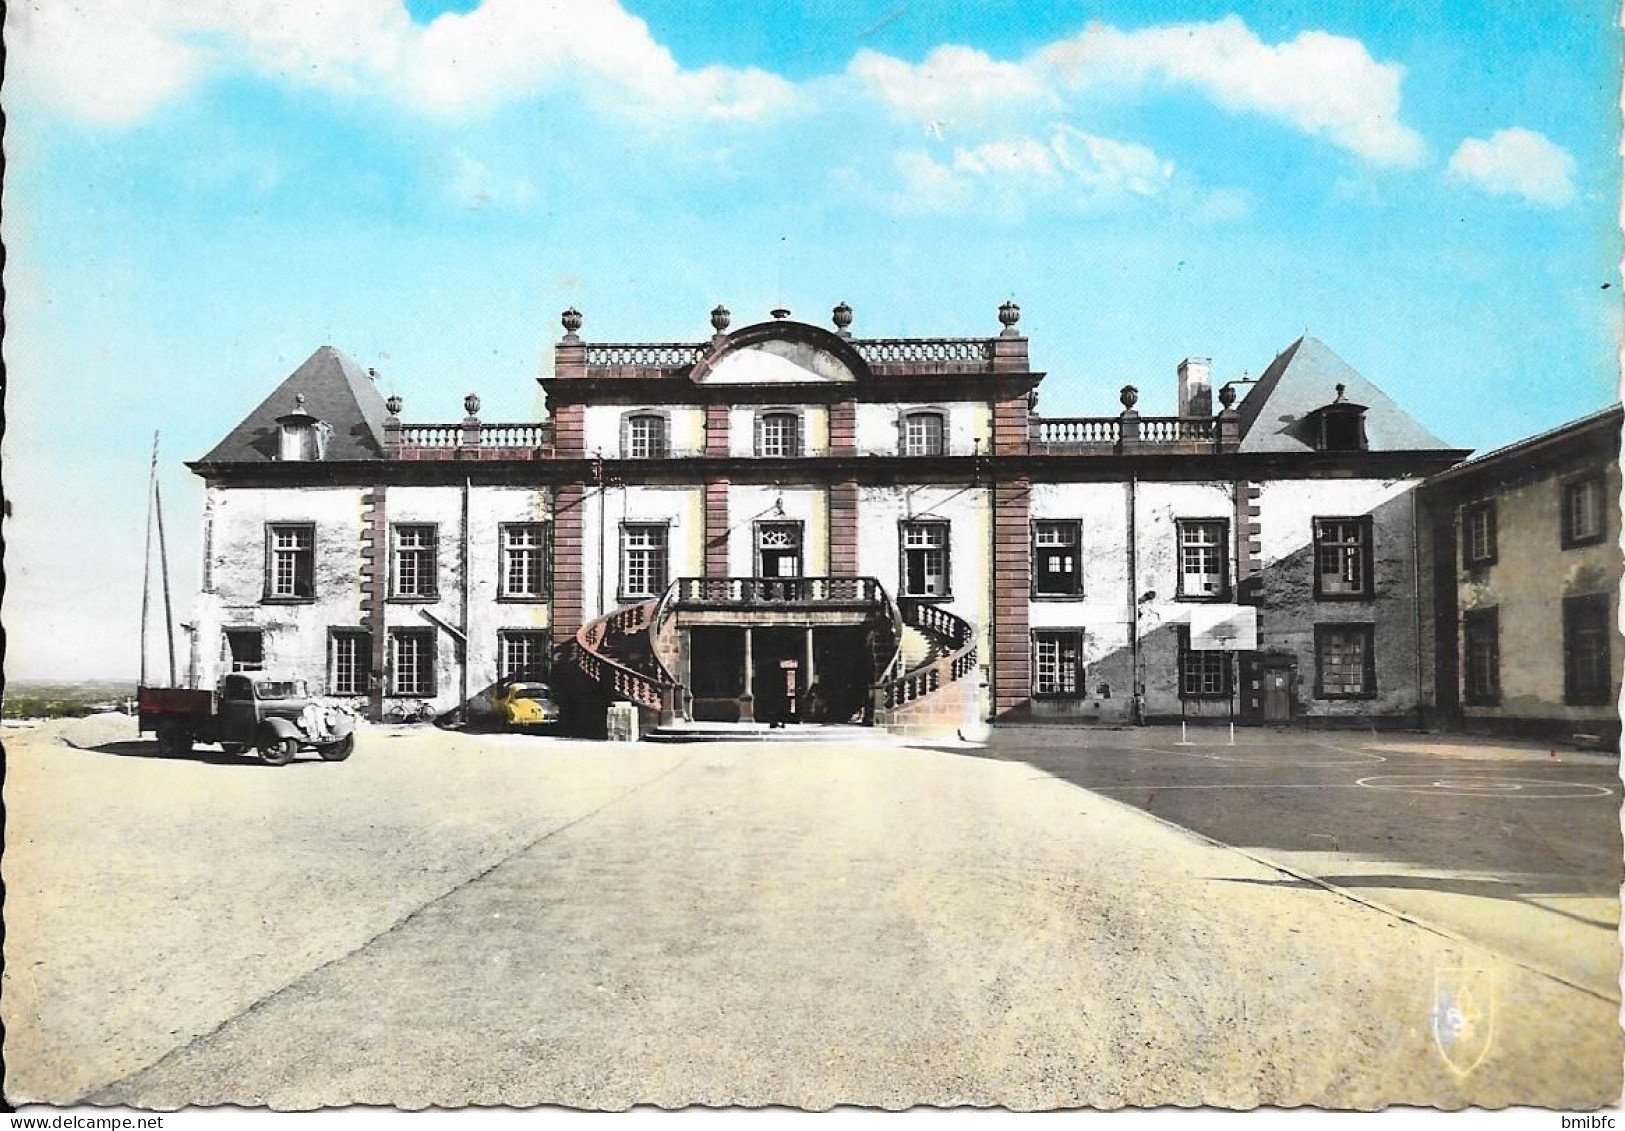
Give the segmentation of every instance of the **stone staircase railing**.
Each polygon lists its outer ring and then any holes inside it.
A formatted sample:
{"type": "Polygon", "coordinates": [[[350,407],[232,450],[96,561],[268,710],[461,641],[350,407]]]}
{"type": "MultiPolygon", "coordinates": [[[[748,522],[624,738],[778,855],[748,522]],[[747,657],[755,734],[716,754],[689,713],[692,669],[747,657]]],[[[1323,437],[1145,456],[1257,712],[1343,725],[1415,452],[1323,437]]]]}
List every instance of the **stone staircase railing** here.
{"type": "MultiPolygon", "coordinates": [[[[616,640],[647,632],[652,622],[659,602],[651,599],[640,604],[622,607],[583,625],[577,632],[573,649],[575,661],[585,675],[605,691],[662,714],[666,718],[674,716],[681,699],[681,687],[662,670],[657,673],[642,671],[610,655],[606,647],[616,640]]],[[[662,667],[656,659],[653,666],[662,667]]]]}
{"type": "Polygon", "coordinates": [[[933,693],[973,672],[977,664],[977,646],[974,628],[969,622],[937,605],[904,598],[897,603],[901,624],[917,629],[939,646],[932,651],[940,653],[901,675],[872,685],[871,692],[875,721],[882,724],[894,712],[933,693]]]}

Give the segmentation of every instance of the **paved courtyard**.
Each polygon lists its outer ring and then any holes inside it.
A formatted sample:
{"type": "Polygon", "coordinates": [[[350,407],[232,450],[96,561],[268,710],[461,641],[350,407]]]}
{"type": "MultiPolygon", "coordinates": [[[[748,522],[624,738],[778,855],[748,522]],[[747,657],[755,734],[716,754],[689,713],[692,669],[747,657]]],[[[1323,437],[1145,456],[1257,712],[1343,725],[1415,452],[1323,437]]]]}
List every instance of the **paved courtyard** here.
{"type": "Polygon", "coordinates": [[[1178,731],[1011,731],[986,749],[843,744],[622,746],[373,727],[350,762],[273,768],[218,755],[162,761],[116,717],[8,731],[5,1010],[8,1097],[168,1108],[189,1104],[636,1104],[1003,1104],[1018,1108],[1162,1104],[1543,1104],[1571,1109],[1613,1102],[1621,1091],[1617,993],[1603,976],[1619,906],[1618,778],[1600,760],[1487,744],[1250,733],[1241,747],[1178,746],[1178,731]]]}

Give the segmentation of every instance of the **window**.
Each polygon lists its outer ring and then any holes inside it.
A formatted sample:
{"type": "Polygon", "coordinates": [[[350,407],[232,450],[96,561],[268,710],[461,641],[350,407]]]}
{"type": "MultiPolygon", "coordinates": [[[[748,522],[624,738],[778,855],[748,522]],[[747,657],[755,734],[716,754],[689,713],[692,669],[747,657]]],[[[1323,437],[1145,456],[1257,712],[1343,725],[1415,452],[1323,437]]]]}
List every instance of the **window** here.
{"type": "Polygon", "coordinates": [[[1373,596],[1371,580],[1372,567],[1371,522],[1369,517],[1317,518],[1313,520],[1316,570],[1315,577],[1315,596],[1320,599],[1367,598],[1373,596]]]}
{"type": "Polygon", "coordinates": [[[1081,537],[1081,522],[1076,520],[1061,521],[1038,521],[1033,524],[1033,597],[1072,597],[1082,593],[1080,549],[1081,537]]]}
{"type": "Polygon", "coordinates": [[[1567,548],[1591,544],[1604,540],[1606,533],[1604,481],[1601,475],[1593,475],[1567,482],[1563,487],[1562,526],[1562,547],[1567,548]]]}
{"type": "Polygon", "coordinates": [[[1182,626],[1179,631],[1179,691],[1181,698],[1229,698],[1232,690],[1230,653],[1216,650],[1194,650],[1190,648],[1190,630],[1182,626]]]}
{"type": "Polygon", "coordinates": [[[358,696],[367,694],[370,688],[371,648],[371,634],[364,629],[332,629],[330,636],[330,694],[337,696],[358,696]]]}
{"type": "Polygon", "coordinates": [[[905,522],[902,531],[903,559],[903,595],[910,596],[942,597],[950,594],[949,549],[949,525],[945,522],[905,522]]]}
{"type": "Polygon", "coordinates": [[[499,632],[498,663],[499,679],[532,679],[544,677],[548,671],[549,647],[549,636],[547,632],[536,630],[503,630],[499,632]]]}
{"type": "Polygon", "coordinates": [[[431,697],[435,694],[435,668],[434,629],[393,629],[390,634],[390,652],[391,672],[389,692],[392,696],[431,697]]]}
{"type": "Polygon", "coordinates": [[[1034,655],[1033,696],[1038,697],[1078,697],[1083,694],[1085,683],[1082,661],[1082,632],[1078,630],[1034,631],[1033,638],[1034,655]]]}
{"type": "Polygon", "coordinates": [[[273,524],[267,527],[267,566],[266,599],[286,601],[314,600],[314,527],[310,524],[273,524]]]}
{"type": "Polygon", "coordinates": [[[1462,554],[1464,563],[1469,567],[1479,567],[1495,563],[1497,555],[1496,507],[1493,499],[1466,506],[1462,508],[1462,554]]]}
{"type": "Polygon", "coordinates": [[[262,671],[264,666],[263,633],[260,629],[227,629],[224,634],[227,655],[231,672],[262,671]]]}
{"type": "Polygon", "coordinates": [[[902,419],[902,453],[909,456],[937,456],[945,453],[945,427],[943,414],[935,411],[907,413],[902,419]]]}
{"type": "Polygon", "coordinates": [[[1565,703],[1571,705],[1607,705],[1613,701],[1613,673],[1610,655],[1610,638],[1614,630],[1607,594],[1564,598],[1563,621],[1565,676],[1565,703]]]}
{"type": "Polygon", "coordinates": [[[1464,635],[1464,700],[1469,705],[1495,705],[1499,702],[1498,611],[1493,608],[1466,612],[1463,617],[1464,635]]]}
{"type": "Polygon", "coordinates": [[[621,538],[621,597],[647,597],[659,595],[667,585],[667,529],[664,525],[648,524],[623,524],[621,538]]]}
{"type": "Polygon", "coordinates": [[[802,576],[802,524],[798,522],[784,523],[761,523],[757,528],[758,557],[757,576],[764,578],[793,578],[802,576]]]}
{"type": "Polygon", "coordinates": [[[1222,600],[1227,596],[1228,564],[1228,523],[1222,520],[1182,520],[1177,521],[1179,556],[1178,598],[1189,600],[1222,600]]]}
{"type": "Polygon", "coordinates": [[[543,523],[503,524],[500,529],[500,574],[499,597],[512,600],[531,600],[545,597],[548,590],[548,525],[543,523]]]}
{"type": "Polygon", "coordinates": [[[1367,445],[1364,423],[1364,409],[1352,407],[1327,407],[1320,412],[1319,446],[1322,451],[1366,451],[1367,445]]]}
{"type": "Polygon", "coordinates": [[[789,412],[765,412],[756,417],[756,454],[761,457],[793,457],[802,455],[800,419],[797,414],[789,412]]]}
{"type": "Polygon", "coordinates": [[[642,413],[629,416],[625,419],[623,437],[623,457],[630,459],[654,459],[665,458],[669,453],[668,429],[665,417],[650,413],[642,413]]]}
{"type": "Polygon", "coordinates": [[[1369,698],[1375,695],[1375,672],[1373,652],[1374,625],[1368,624],[1322,624],[1315,627],[1317,662],[1316,697],[1327,699],[1350,698],[1369,698]]]}
{"type": "Polygon", "coordinates": [[[431,525],[394,525],[393,530],[393,584],[392,597],[404,599],[434,599],[437,592],[436,528],[431,525]]]}

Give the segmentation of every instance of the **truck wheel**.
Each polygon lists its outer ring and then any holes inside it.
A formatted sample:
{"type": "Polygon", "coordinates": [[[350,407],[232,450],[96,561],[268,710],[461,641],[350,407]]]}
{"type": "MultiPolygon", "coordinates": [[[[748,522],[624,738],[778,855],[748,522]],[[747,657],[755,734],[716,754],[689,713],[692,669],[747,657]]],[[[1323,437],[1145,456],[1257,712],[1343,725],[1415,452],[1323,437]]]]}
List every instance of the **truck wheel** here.
{"type": "Polygon", "coordinates": [[[335,762],[345,760],[353,753],[355,742],[354,734],[347,735],[335,742],[318,748],[319,753],[322,759],[335,762]]]}
{"type": "Polygon", "coordinates": [[[156,734],[159,753],[165,757],[184,757],[190,754],[192,749],[192,735],[185,727],[173,722],[159,723],[156,734]]]}
{"type": "Polygon", "coordinates": [[[258,749],[261,760],[269,765],[278,766],[285,765],[292,761],[297,751],[297,743],[295,739],[289,738],[280,739],[273,736],[262,741],[258,749]]]}

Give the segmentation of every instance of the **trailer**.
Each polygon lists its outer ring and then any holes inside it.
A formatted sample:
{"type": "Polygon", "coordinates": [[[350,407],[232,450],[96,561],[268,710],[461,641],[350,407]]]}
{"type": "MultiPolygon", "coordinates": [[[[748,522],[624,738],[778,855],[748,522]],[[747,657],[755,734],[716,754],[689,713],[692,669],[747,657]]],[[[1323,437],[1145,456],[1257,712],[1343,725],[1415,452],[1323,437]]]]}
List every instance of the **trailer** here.
{"type": "Polygon", "coordinates": [[[215,691],[145,686],[138,688],[139,732],[154,732],[162,755],[186,756],[197,743],[218,744],[226,753],[242,753],[251,749],[268,765],[285,765],[301,750],[314,750],[326,761],[344,761],[354,750],[355,716],[345,707],[312,699],[304,680],[255,677],[240,673],[223,676],[215,691]]]}

